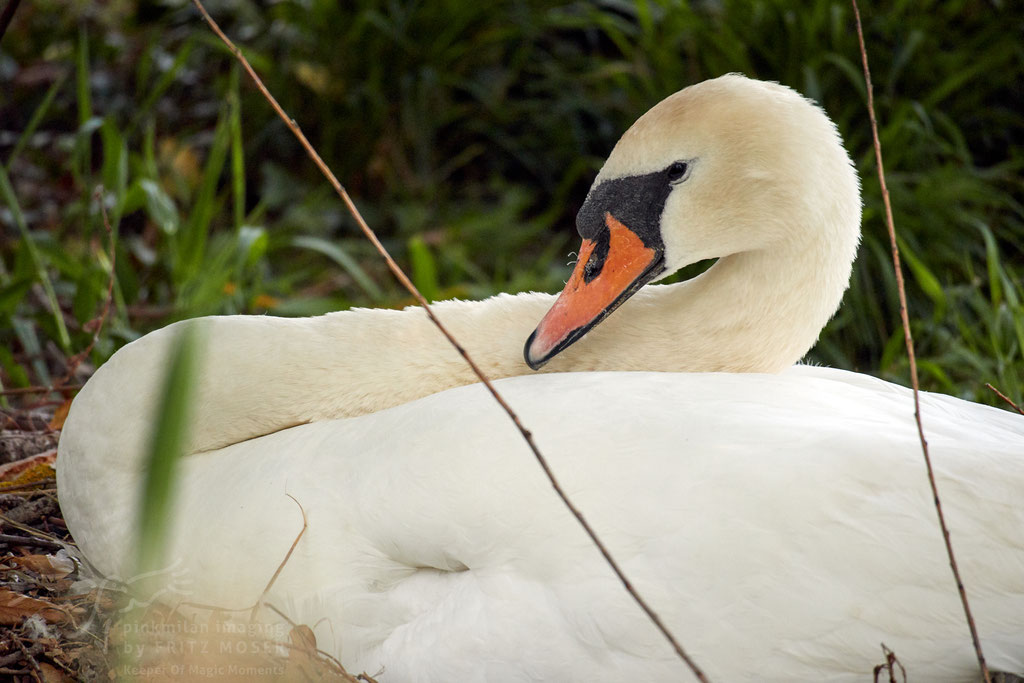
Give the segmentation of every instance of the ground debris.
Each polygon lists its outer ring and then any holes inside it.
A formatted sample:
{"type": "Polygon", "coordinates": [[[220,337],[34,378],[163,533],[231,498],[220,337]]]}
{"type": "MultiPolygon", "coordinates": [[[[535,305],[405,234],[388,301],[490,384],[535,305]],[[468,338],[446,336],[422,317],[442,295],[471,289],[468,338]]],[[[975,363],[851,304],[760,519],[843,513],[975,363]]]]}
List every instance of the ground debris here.
{"type": "MultiPolygon", "coordinates": [[[[31,431],[12,429],[4,429],[3,436],[0,440],[0,464],[16,462],[26,458],[56,448],[59,432],[51,431],[31,431]]],[[[27,419],[22,422],[29,422],[27,419]]]]}
{"type": "Polygon", "coordinates": [[[63,683],[73,681],[190,681],[209,677],[222,681],[328,681],[376,683],[369,675],[350,676],[335,659],[318,650],[311,629],[302,624],[282,627],[274,631],[242,629],[215,610],[193,610],[188,616],[159,604],[134,609],[126,586],[94,574],[80,558],[60,512],[53,469],[60,416],[55,421],[52,409],[3,409],[4,430],[0,432],[0,679],[63,683]]]}

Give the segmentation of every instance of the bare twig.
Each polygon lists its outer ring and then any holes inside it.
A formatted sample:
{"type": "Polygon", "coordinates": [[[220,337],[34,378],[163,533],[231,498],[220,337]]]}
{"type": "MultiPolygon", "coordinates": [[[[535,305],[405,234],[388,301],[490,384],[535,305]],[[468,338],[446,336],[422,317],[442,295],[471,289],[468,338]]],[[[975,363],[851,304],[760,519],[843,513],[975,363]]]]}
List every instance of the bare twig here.
{"type": "Polygon", "coordinates": [[[289,549],[265,587],[261,595],[252,608],[250,616],[250,622],[255,621],[256,615],[266,596],[276,581],[308,527],[308,523],[305,511],[300,503],[291,494],[286,494],[288,498],[292,499],[298,507],[302,516],[303,524],[301,529],[293,541],[289,549]]]}
{"type": "Polygon", "coordinates": [[[885,670],[888,674],[888,683],[898,683],[895,676],[895,671],[897,666],[902,676],[902,683],[907,683],[907,678],[906,669],[892,650],[882,643],[881,646],[885,659],[884,663],[874,667],[873,671],[874,677],[874,683],[878,683],[881,672],[885,670]]]}
{"type": "Polygon", "coordinates": [[[43,394],[54,392],[69,393],[81,389],[83,385],[78,384],[74,385],[63,385],[50,387],[44,386],[36,386],[20,387],[0,390],[0,395],[4,395],[43,394]]]}
{"type": "Polygon", "coordinates": [[[890,200],[885,179],[881,147],[875,114],[872,85],[861,21],[857,0],[851,0],[854,12],[868,99],[868,108],[878,172],[897,285],[900,313],[908,356],[915,409],[914,415],[939,522],[951,567],[965,614],[979,665],[985,682],[990,683],[990,677],[964,586],[961,578],[944,516],[922,423],[920,406],[919,385],[914,348],[907,308],[906,296],[890,200]]]}
{"type": "Polygon", "coordinates": [[[34,538],[10,535],[8,534],[0,534],[0,543],[12,546],[16,546],[41,547],[58,550],[64,547],[62,544],[41,538],[34,538]]]}
{"type": "Polygon", "coordinates": [[[347,671],[338,659],[329,653],[317,647],[311,628],[304,624],[297,624],[281,610],[269,602],[263,605],[271,610],[288,623],[293,629],[304,628],[309,629],[309,637],[311,641],[300,646],[290,643],[277,643],[291,650],[300,650],[310,654],[316,654],[324,660],[348,681],[368,680],[372,683],[377,683],[373,678],[364,673],[354,676],[347,671]]]}
{"type": "MultiPolygon", "coordinates": [[[[9,517],[7,515],[0,513],[0,522],[32,536],[47,543],[40,543],[41,547],[52,544],[59,548],[62,548],[72,544],[67,543],[52,535],[41,531],[9,517]]],[[[6,492],[11,489],[5,489],[6,492]]]]}
{"type": "MultiPolygon", "coordinates": [[[[26,650],[22,644],[19,652],[10,653],[0,658],[0,667],[7,667],[8,665],[17,663],[24,657],[26,652],[32,655],[42,654],[44,648],[40,643],[36,642],[26,650]]],[[[11,641],[19,642],[19,637],[8,631],[8,635],[11,641]]]]}
{"type": "Polygon", "coordinates": [[[1011,399],[990,383],[986,383],[985,386],[991,390],[1003,400],[1009,404],[1014,410],[1023,415],[1024,415],[1024,411],[1011,399]]]}
{"type": "Polygon", "coordinates": [[[562,489],[545,459],[534,442],[531,434],[465,350],[435,315],[428,302],[394,260],[365,221],[345,189],[309,142],[296,122],[283,109],[266,87],[239,49],[223,32],[207,11],[200,0],[192,1],[208,24],[242,65],[264,97],[287,126],[342,200],[364,234],[384,259],[392,273],[424,309],[428,317],[460,355],[517,427],[558,496],[578,521],[630,595],[671,645],[678,656],[690,669],[698,680],[706,683],[708,679],[698,665],[687,654],[653,609],[642,599],[580,511],[576,508],[562,489]]]}
{"type": "Polygon", "coordinates": [[[0,40],[3,37],[20,3],[20,0],[9,0],[0,14],[0,40]]]}
{"type": "Polygon", "coordinates": [[[43,674],[35,657],[32,651],[24,645],[20,638],[16,637],[15,636],[14,641],[20,650],[26,660],[30,665],[32,670],[30,672],[34,680],[39,683],[43,683],[43,674]]]}

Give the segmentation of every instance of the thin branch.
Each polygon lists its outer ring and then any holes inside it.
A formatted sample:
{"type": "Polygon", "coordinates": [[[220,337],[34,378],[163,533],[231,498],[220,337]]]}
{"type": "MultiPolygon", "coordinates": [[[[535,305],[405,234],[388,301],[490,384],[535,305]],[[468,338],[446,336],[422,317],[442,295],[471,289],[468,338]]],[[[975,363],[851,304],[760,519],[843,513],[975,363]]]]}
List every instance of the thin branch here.
{"type": "Polygon", "coordinates": [[[897,666],[902,676],[902,682],[907,683],[907,677],[906,670],[901,662],[892,650],[891,650],[882,642],[881,646],[886,662],[873,668],[874,683],[878,683],[881,672],[885,670],[888,674],[889,683],[898,683],[895,676],[897,666]]]}
{"type": "MultiPolygon", "coordinates": [[[[51,543],[61,548],[71,545],[54,536],[17,521],[0,512],[0,521],[7,525],[30,535],[43,542],[39,546],[44,547],[51,543]]],[[[4,492],[9,492],[13,487],[4,489],[4,492]]]]}
{"type": "Polygon", "coordinates": [[[9,0],[0,14],[0,38],[1,40],[11,22],[16,11],[20,3],[20,0],[9,0]]]}
{"type": "Polygon", "coordinates": [[[298,650],[310,654],[314,653],[322,658],[348,681],[368,680],[374,683],[378,682],[364,673],[353,677],[344,667],[338,659],[329,653],[317,647],[312,629],[308,625],[295,623],[290,617],[271,603],[264,603],[265,606],[287,622],[294,629],[304,627],[310,630],[310,638],[314,639],[304,647],[289,643],[276,643],[290,650],[298,650]]]}
{"type": "MultiPolygon", "coordinates": [[[[19,662],[24,655],[25,650],[8,654],[0,658],[0,667],[4,667],[19,662]]],[[[42,654],[44,649],[42,643],[36,642],[28,648],[28,652],[34,655],[42,654]]],[[[5,637],[13,641],[18,641],[21,636],[16,636],[6,629],[5,637]]]]}
{"type": "Polygon", "coordinates": [[[52,541],[40,538],[34,538],[18,536],[7,534],[0,534],[0,543],[12,546],[19,546],[40,547],[58,550],[64,548],[62,544],[52,541]]]}
{"type": "Polygon", "coordinates": [[[266,87],[239,49],[223,32],[207,11],[200,0],[192,1],[208,24],[243,66],[267,101],[290,130],[342,200],[364,234],[384,259],[392,273],[424,309],[428,317],[460,355],[517,427],[558,496],[578,521],[630,595],[671,645],[676,653],[702,683],[707,683],[707,678],[701,669],[687,654],[653,609],[642,599],[580,511],[576,508],[562,489],[545,459],[534,442],[530,431],[524,427],[516,414],[497,392],[490,381],[458,342],[435,315],[428,302],[394,260],[365,221],[347,192],[310,143],[296,122],[283,109],[266,87]]]}
{"type": "Polygon", "coordinates": [[[874,108],[873,90],[860,15],[857,0],[851,0],[854,12],[868,99],[868,108],[878,172],[898,291],[900,314],[908,356],[915,409],[914,415],[938,518],[950,563],[969,628],[973,645],[985,683],[990,683],[990,676],[985,660],[965,589],[959,571],[949,533],[944,517],[921,417],[919,387],[915,353],[908,315],[905,289],[890,200],[885,179],[882,154],[874,108]]]}
{"type": "Polygon", "coordinates": [[[48,387],[49,386],[35,386],[19,387],[0,390],[0,395],[4,396],[30,394],[46,394],[54,392],[65,393],[70,393],[81,389],[85,385],[79,384],[74,385],[64,385],[48,387]]]}
{"type": "Polygon", "coordinates": [[[38,662],[34,656],[24,644],[19,637],[15,637],[14,641],[20,650],[26,660],[30,665],[32,669],[31,673],[34,680],[38,683],[43,683],[43,675],[38,662]]]}
{"type": "Polygon", "coordinates": [[[290,494],[286,494],[288,498],[291,498],[299,508],[303,522],[302,528],[294,539],[289,549],[265,587],[259,598],[253,606],[250,615],[250,622],[254,622],[260,606],[264,603],[264,599],[271,589],[289,560],[296,547],[308,528],[308,523],[305,511],[301,504],[290,494]]]}
{"type": "Polygon", "coordinates": [[[1003,400],[1011,406],[1014,410],[1023,415],[1024,415],[1024,411],[1011,399],[1005,395],[998,389],[991,384],[986,382],[985,386],[995,393],[1003,400]]]}

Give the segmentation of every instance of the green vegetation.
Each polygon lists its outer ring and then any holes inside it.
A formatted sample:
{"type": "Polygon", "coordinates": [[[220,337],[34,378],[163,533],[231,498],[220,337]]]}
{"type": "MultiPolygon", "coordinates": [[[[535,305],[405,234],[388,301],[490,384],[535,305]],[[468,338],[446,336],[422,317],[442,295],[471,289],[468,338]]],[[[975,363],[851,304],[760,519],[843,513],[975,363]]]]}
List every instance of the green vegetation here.
{"type": "Polygon", "coordinates": [[[148,456],[145,463],[142,502],[138,515],[136,573],[141,575],[165,569],[165,547],[176,485],[178,461],[187,451],[194,408],[192,399],[201,360],[202,337],[195,327],[185,327],[180,332],[166,371],[160,403],[156,412],[156,422],[148,456]]]}
{"type": "MultiPolygon", "coordinates": [[[[562,4],[529,0],[492,2],[256,2],[231,0],[209,6],[352,194],[373,227],[430,298],[480,298],[499,291],[557,290],[566,275],[566,254],[576,246],[572,220],[598,167],[620,133],[650,105],[690,83],[731,71],[787,83],[820,102],[839,125],[864,183],[864,240],[847,301],[813,353],[813,359],[907,383],[907,370],[871,143],[851,7],[847,2],[610,0],[562,4]]],[[[187,1],[73,3],[23,2],[0,46],[0,377],[5,387],[46,383],[65,374],[64,358],[87,346],[105,296],[111,263],[95,193],[100,184],[117,233],[115,305],[91,357],[95,365],[137,335],[176,319],[214,313],[314,314],[356,305],[397,306],[409,303],[302,151],[187,1]]],[[[908,277],[908,292],[924,387],[994,403],[987,380],[1019,402],[1024,394],[1024,180],[1024,5],[993,0],[878,3],[863,10],[888,176],[908,277]]]]}

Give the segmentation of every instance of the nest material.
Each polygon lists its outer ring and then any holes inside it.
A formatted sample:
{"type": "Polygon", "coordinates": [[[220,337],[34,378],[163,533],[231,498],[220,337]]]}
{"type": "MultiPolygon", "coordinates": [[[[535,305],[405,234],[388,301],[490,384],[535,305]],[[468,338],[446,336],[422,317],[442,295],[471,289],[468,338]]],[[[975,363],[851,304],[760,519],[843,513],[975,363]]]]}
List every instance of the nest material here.
{"type": "Polygon", "coordinates": [[[18,681],[56,682],[85,681],[184,681],[202,678],[224,681],[374,681],[369,675],[350,676],[337,661],[318,650],[311,628],[300,624],[285,630],[245,629],[215,610],[193,611],[189,616],[159,604],[138,607],[124,585],[99,576],[82,560],[64,522],[58,502],[54,468],[57,442],[66,404],[54,411],[45,409],[2,409],[0,439],[0,678],[18,681]]]}

